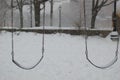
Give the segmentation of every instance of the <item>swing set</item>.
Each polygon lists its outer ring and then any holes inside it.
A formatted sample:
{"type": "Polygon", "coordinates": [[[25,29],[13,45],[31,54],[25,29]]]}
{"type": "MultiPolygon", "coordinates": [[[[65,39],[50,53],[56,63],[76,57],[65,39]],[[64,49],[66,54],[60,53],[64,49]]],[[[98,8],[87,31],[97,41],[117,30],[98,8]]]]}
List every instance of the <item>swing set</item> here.
{"type": "MultiPolygon", "coordinates": [[[[40,63],[41,63],[42,59],[43,61],[44,55],[44,47],[45,49],[44,42],[45,28],[45,2],[44,4],[43,19],[43,26],[42,41],[42,53],[41,51],[42,55],[38,61],[37,63],[30,67],[25,67],[19,63],[15,60],[15,56],[14,53],[15,55],[14,48],[14,43],[15,45],[14,40],[14,30],[12,25],[12,28],[11,41],[12,53],[11,51],[12,61],[13,63],[20,68],[26,70],[30,70],[34,68],[40,63]]],[[[86,22],[86,13],[85,0],[83,1],[84,7],[84,19],[85,33],[85,52],[86,58],[90,64],[91,64],[95,67],[101,69],[105,69],[110,67],[115,64],[118,59],[118,55],[119,43],[119,38],[118,36],[116,51],[115,52],[115,56],[113,60],[105,66],[99,66],[95,64],[91,61],[89,57],[88,44],[88,36],[86,22]]],[[[114,15],[116,15],[116,2],[115,0],[114,7],[114,15]]],[[[114,27],[117,29],[116,27],[116,18],[114,21],[114,27]]],[[[116,29],[116,33],[117,31],[116,29]]]]}

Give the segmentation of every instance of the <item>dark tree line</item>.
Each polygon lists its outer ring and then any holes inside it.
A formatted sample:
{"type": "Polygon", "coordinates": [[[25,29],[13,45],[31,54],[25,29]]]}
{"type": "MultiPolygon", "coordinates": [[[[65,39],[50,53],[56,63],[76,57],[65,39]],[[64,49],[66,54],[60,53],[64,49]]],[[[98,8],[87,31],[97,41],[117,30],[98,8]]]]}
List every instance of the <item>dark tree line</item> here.
{"type": "MultiPolygon", "coordinates": [[[[45,2],[50,1],[51,5],[51,21],[50,25],[52,25],[53,11],[53,0],[29,0],[31,1],[25,0],[15,0],[17,2],[17,4],[15,7],[13,3],[14,3],[14,0],[13,0],[11,0],[11,6],[13,11],[13,8],[17,7],[19,9],[20,17],[20,26],[22,29],[24,25],[23,24],[23,7],[26,3],[24,2],[29,2],[29,5],[31,5],[31,12],[30,12],[32,17],[32,15],[32,4],[34,6],[34,10],[35,20],[35,26],[38,27],[40,26],[40,21],[41,15],[40,17],[41,13],[41,10],[44,9],[44,3],[47,3],[45,2]],[[43,6],[42,8],[40,7],[43,6]]],[[[32,25],[32,20],[31,21],[31,27],[32,25]]],[[[31,16],[31,20],[32,18],[31,16]]],[[[12,13],[13,15],[13,12],[12,13]]],[[[12,21],[12,23],[13,23],[13,22],[12,21]]]]}

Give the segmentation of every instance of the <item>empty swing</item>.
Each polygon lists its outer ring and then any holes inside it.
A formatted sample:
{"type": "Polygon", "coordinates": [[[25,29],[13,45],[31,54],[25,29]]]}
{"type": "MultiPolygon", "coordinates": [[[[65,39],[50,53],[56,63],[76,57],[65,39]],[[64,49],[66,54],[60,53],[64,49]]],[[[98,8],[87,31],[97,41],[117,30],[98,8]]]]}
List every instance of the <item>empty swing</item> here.
{"type": "MultiPolygon", "coordinates": [[[[85,0],[84,1],[83,5],[84,3],[84,19],[85,33],[85,52],[86,58],[90,64],[91,63],[94,67],[101,69],[105,69],[110,67],[116,63],[118,59],[118,55],[119,43],[119,37],[120,35],[118,34],[117,44],[115,54],[115,56],[113,60],[104,66],[99,66],[93,63],[89,58],[88,44],[88,36],[86,22],[86,12],[85,8],[86,10],[85,4],[85,0]]],[[[114,21],[114,27],[116,27],[116,18],[114,21]]],[[[114,9],[114,15],[116,15],[116,9],[114,9]]],[[[115,5],[116,7],[116,2],[115,0],[114,7],[115,8],[116,8],[115,5]]],[[[115,28],[117,29],[119,28],[115,28]]],[[[119,30],[115,30],[117,31],[119,30]]]]}
{"type": "Polygon", "coordinates": [[[16,61],[15,58],[14,53],[15,55],[14,48],[14,30],[12,25],[12,28],[11,41],[11,43],[12,47],[11,45],[12,49],[11,55],[12,57],[12,62],[17,66],[22,69],[26,70],[30,70],[34,68],[43,60],[44,54],[44,41],[45,27],[45,2],[42,4],[44,5],[43,18],[43,27],[42,40],[42,55],[38,61],[37,63],[30,67],[25,67],[16,61]]]}

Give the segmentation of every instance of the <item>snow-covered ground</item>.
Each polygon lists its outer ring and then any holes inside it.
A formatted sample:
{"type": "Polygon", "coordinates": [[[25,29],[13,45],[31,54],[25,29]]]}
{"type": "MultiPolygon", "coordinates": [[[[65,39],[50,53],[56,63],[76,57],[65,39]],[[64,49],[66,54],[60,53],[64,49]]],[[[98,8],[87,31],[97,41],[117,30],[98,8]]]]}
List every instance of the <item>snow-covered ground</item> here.
{"type": "MultiPolygon", "coordinates": [[[[29,71],[24,70],[19,68],[14,64],[12,63],[11,58],[11,33],[3,31],[4,32],[0,32],[0,80],[120,80],[120,58],[115,64],[109,68],[104,70],[98,69],[94,67],[86,60],[85,55],[85,47],[84,40],[85,42],[84,36],[73,36],[66,34],[55,34],[45,35],[45,55],[43,61],[35,68],[29,71]]],[[[17,34],[20,32],[18,32],[14,33],[15,37],[14,36],[15,44],[15,58],[18,62],[27,67],[28,67],[34,64],[41,56],[41,41],[42,36],[41,34],[33,33],[27,33],[21,32],[23,33],[17,34]]],[[[98,36],[90,36],[88,39],[88,47],[90,59],[96,64],[100,66],[104,65],[108,63],[113,59],[115,54],[116,42],[111,41],[108,36],[107,38],[103,38],[98,36]]]]}

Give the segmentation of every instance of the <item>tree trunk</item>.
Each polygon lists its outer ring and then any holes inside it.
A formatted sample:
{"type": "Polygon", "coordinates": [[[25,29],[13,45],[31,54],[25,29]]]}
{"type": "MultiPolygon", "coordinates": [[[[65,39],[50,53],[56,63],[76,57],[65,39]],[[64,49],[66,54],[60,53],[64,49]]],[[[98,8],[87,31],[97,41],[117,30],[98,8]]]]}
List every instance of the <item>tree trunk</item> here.
{"type": "Polygon", "coordinates": [[[35,14],[35,26],[38,27],[40,26],[40,2],[37,0],[34,1],[35,14]]]}
{"type": "Polygon", "coordinates": [[[33,24],[32,18],[32,14],[33,16],[32,11],[33,11],[32,8],[32,0],[30,0],[30,19],[31,17],[30,22],[30,27],[32,27],[32,22],[33,24]]]}
{"type": "Polygon", "coordinates": [[[50,16],[50,26],[53,26],[53,0],[51,0],[51,5],[50,16]]]}
{"type": "Polygon", "coordinates": [[[11,0],[11,27],[13,27],[13,0],[11,0]]]}
{"type": "Polygon", "coordinates": [[[59,28],[61,28],[61,16],[62,18],[61,13],[61,8],[63,7],[59,6],[59,28]]]}
{"type": "Polygon", "coordinates": [[[20,28],[23,28],[23,10],[24,9],[20,8],[20,28]]]}
{"type": "Polygon", "coordinates": [[[97,17],[98,12],[96,12],[92,14],[91,23],[91,27],[92,29],[95,28],[96,17],[97,17]]]}
{"type": "Polygon", "coordinates": [[[96,16],[92,16],[91,23],[91,27],[92,29],[96,27],[95,26],[96,16]]]}

